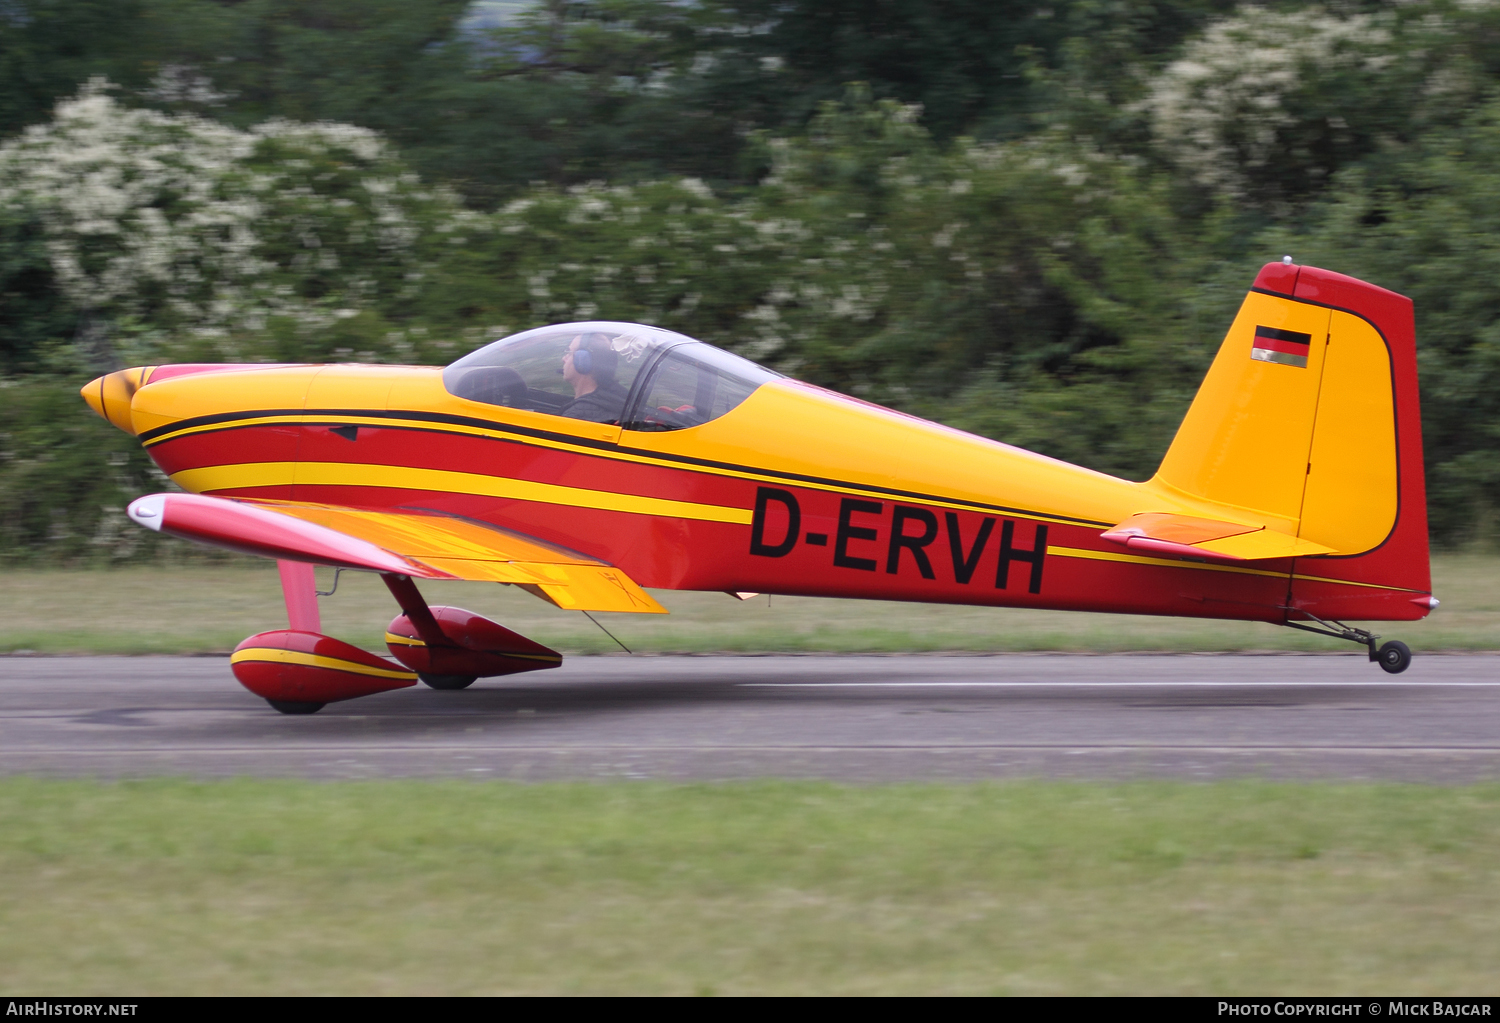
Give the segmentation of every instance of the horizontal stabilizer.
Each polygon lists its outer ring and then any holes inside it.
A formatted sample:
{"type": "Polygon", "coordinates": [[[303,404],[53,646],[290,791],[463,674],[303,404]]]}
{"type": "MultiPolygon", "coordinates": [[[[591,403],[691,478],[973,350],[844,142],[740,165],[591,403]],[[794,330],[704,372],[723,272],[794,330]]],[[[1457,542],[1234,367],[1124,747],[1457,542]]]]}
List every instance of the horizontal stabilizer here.
{"type": "Polygon", "coordinates": [[[665,609],[618,568],[525,535],[478,522],[435,513],[374,511],[333,505],[235,500],[191,494],[156,494],[136,500],[127,511],[133,520],[152,529],[204,543],[255,555],[424,578],[499,582],[517,585],[566,610],[666,613],[665,609]]]}
{"type": "Polygon", "coordinates": [[[1133,516],[1102,534],[1102,538],[1136,550],[1230,561],[1264,560],[1336,553],[1333,549],[1261,526],[1241,524],[1170,513],[1141,513],[1133,516]]]}

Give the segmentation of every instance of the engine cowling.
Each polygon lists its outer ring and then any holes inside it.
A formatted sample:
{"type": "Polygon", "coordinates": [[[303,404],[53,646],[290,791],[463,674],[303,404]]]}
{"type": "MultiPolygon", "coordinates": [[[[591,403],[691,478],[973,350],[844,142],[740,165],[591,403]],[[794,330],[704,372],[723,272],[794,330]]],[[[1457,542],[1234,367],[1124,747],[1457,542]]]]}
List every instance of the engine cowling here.
{"type": "Polygon", "coordinates": [[[385,638],[392,655],[404,665],[421,674],[490,677],[557,667],[563,662],[561,654],[470,611],[456,607],[436,606],[429,608],[448,643],[444,645],[430,644],[422,638],[405,613],[390,622],[385,638]]]}

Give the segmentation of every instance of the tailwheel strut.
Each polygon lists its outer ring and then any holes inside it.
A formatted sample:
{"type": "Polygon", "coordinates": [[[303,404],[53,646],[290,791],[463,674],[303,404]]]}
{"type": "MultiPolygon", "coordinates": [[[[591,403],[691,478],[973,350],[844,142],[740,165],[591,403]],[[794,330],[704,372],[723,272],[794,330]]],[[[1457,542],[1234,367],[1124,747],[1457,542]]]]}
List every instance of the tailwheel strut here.
{"type": "Polygon", "coordinates": [[[1365,630],[1353,627],[1341,622],[1322,619],[1304,609],[1286,609],[1303,615],[1312,620],[1316,625],[1290,621],[1281,622],[1284,626],[1361,644],[1367,648],[1370,661],[1378,663],[1383,670],[1392,674],[1399,674],[1408,668],[1412,659],[1410,648],[1401,641],[1393,640],[1377,647],[1380,637],[1365,630]]]}

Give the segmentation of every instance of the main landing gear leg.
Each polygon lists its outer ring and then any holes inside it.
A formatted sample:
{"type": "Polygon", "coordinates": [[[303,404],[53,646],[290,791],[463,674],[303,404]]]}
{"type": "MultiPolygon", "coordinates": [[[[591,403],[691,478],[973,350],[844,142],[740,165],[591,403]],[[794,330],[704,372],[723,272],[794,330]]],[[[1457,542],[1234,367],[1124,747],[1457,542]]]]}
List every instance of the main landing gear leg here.
{"type": "MultiPolygon", "coordinates": [[[[431,648],[441,648],[453,645],[451,640],[445,636],[434,614],[410,577],[391,574],[382,574],[382,578],[420,639],[431,648]]],[[[430,672],[418,672],[418,678],[429,687],[438,690],[457,690],[468,688],[479,676],[471,674],[441,674],[430,672]]]]}
{"type": "Polygon", "coordinates": [[[1289,621],[1281,623],[1288,627],[1366,645],[1370,661],[1378,663],[1383,670],[1392,674],[1399,674],[1409,667],[1412,657],[1411,651],[1405,643],[1395,640],[1389,641],[1377,648],[1380,637],[1365,630],[1352,627],[1341,622],[1324,620],[1302,609],[1294,609],[1314,622],[1317,626],[1289,621]]]}
{"type": "Polygon", "coordinates": [[[382,578],[403,610],[387,627],[386,642],[392,656],[434,690],[462,690],[476,680],[559,666],[563,655],[463,608],[428,605],[410,576],[383,573],[382,578]]]}

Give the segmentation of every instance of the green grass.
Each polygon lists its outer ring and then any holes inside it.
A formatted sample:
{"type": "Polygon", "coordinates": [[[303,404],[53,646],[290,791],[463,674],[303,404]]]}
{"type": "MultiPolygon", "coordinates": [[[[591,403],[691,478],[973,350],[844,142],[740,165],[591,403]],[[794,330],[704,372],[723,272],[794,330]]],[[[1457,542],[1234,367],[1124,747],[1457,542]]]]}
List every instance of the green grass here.
{"type": "Polygon", "coordinates": [[[1222,783],[919,785],[876,787],[770,782],[710,786],[382,782],[328,784],[283,781],[90,783],[0,779],[0,987],[6,994],[965,993],[1497,993],[1500,955],[1500,787],[1222,783]]]}
{"type": "MultiPolygon", "coordinates": [[[[597,615],[631,649],[643,652],[1147,651],[1313,650],[1347,652],[1345,644],[1263,624],[844,600],[764,596],[741,603],[724,594],[654,591],[671,615],[597,615]]],[[[186,566],[88,571],[11,571],[0,586],[0,652],[27,650],[43,653],[204,653],[228,651],[249,634],[286,625],[277,575],[269,565],[186,566]]],[[[1428,621],[1375,625],[1373,631],[1404,639],[1416,650],[1500,650],[1500,557],[1447,555],[1433,559],[1435,589],[1444,604],[1428,621]]],[[[515,588],[475,583],[422,584],[431,602],[466,607],[567,653],[608,653],[619,649],[582,615],[560,611],[515,588]]],[[[377,576],[345,572],[337,595],[323,600],[324,631],[373,650],[383,650],[382,633],[397,608],[377,576]]],[[[320,571],[325,587],[332,572],[320,571]]]]}

